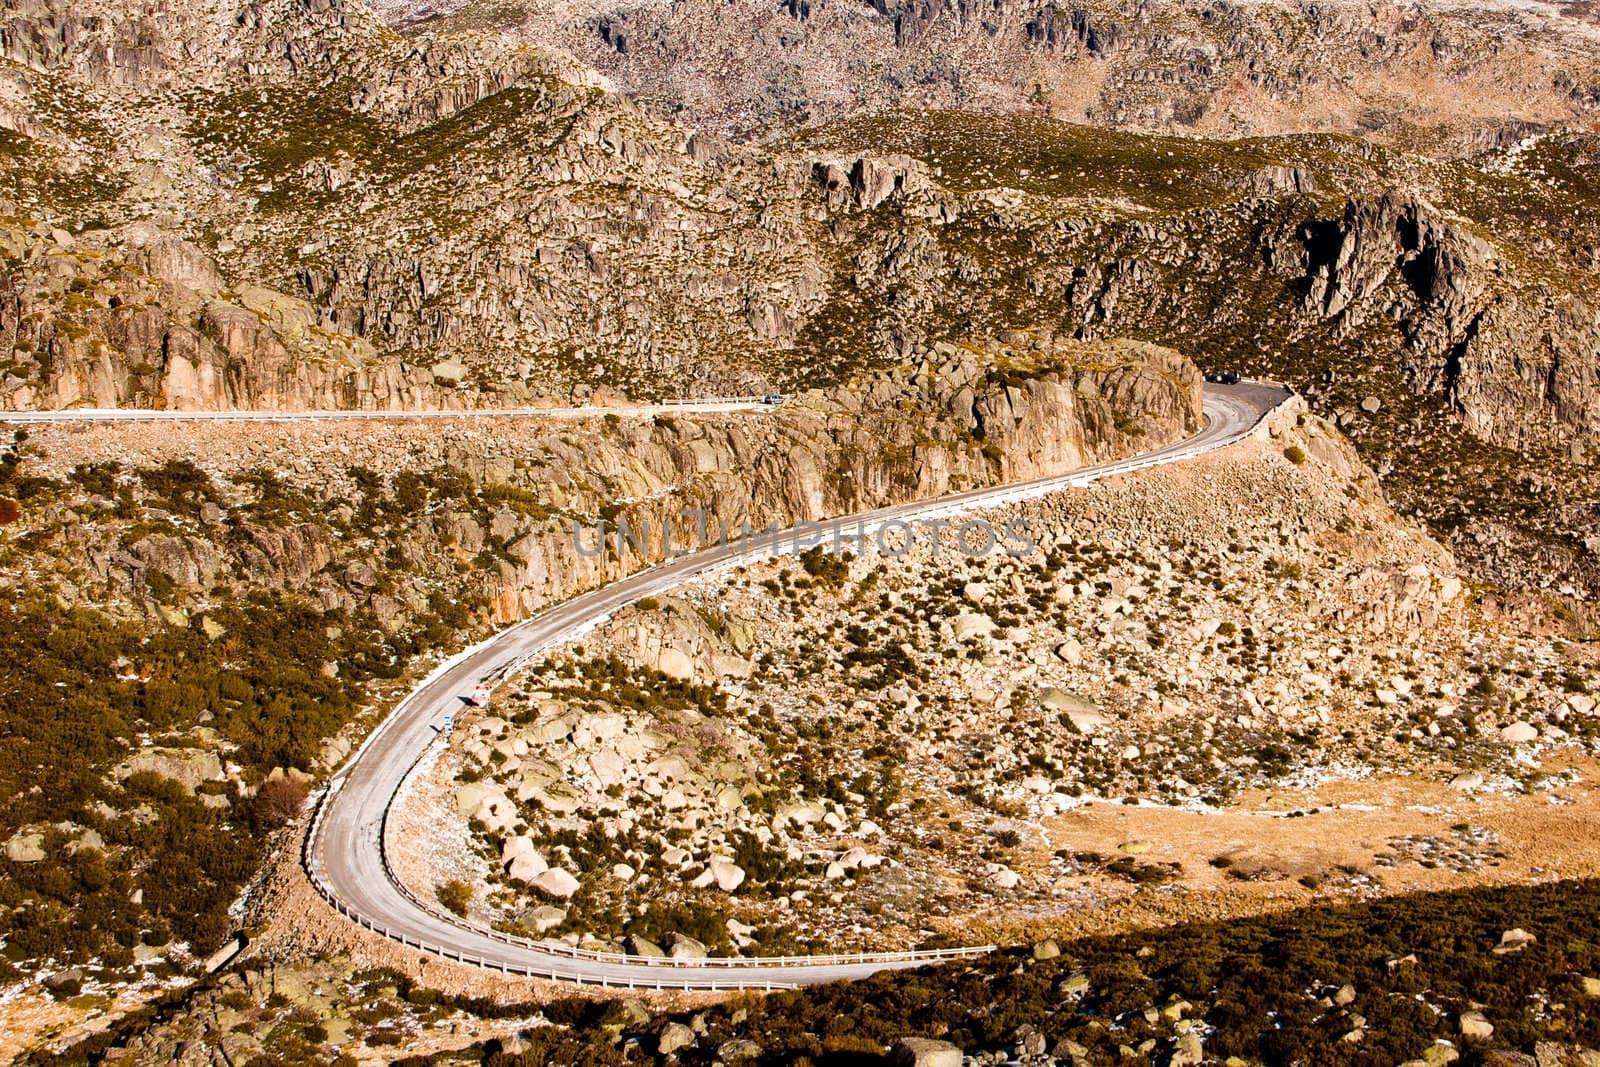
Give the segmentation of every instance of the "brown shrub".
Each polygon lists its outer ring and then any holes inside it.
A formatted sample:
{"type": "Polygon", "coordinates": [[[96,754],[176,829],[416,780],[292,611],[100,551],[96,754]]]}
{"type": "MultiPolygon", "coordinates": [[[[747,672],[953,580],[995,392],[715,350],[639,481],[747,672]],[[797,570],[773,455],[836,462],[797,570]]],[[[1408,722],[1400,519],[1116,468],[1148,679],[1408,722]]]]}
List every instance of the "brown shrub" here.
{"type": "Polygon", "coordinates": [[[265,830],[272,830],[287,824],[297,816],[309,792],[306,784],[294,778],[285,777],[263,781],[252,804],[252,814],[258,827],[265,830]]]}

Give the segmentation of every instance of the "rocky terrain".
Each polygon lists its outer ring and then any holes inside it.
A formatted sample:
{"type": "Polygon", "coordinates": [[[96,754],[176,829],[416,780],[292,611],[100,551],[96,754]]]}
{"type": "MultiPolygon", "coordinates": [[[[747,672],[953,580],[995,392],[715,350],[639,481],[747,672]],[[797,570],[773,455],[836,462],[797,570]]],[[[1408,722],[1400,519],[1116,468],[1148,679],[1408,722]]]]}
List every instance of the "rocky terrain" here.
{"type": "MultiPolygon", "coordinates": [[[[903,554],[810,552],[638,605],[502,689],[485,712],[462,718],[454,743],[401,804],[418,837],[400,873],[473,920],[577,943],[683,956],[993,939],[1027,948],[926,975],[891,975],[858,988],[684,1011],[669,1001],[579,1002],[436,962],[419,984],[411,955],[357,937],[288,873],[247,896],[257,942],[240,968],[117,1021],[112,1001],[128,978],[105,961],[53,973],[51,991],[16,1002],[71,1036],[85,1014],[104,1030],[32,1062],[227,1062],[256,1055],[305,1062],[384,1062],[402,1053],[442,1063],[801,1061],[808,1056],[970,1055],[978,1062],[1276,1062],[1272,1030],[1301,1050],[1326,1041],[1326,1062],[1440,1062],[1538,1049],[1546,1063],[1584,1063],[1593,950],[1568,932],[1587,891],[1576,881],[1532,890],[1489,888],[1591,871],[1595,720],[1586,647],[1531,633],[1458,578],[1450,554],[1385,504],[1376,479],[1334,427],[1294,403],[1254,440],[1216,455],[984,516],[1037,538],[1035,552],[973,554],[924,534],[903,554]],[[1290,984],[1250,978],[1263,951],[1300,977],[1290,984]],[[1400,989],[1425,995],[1426,1011],[1395,1013],[1400,989]]],[[[845,393],[811,396],[774,418],[579,425],[535,436],[463,424],[431,442],[398,427],[290,429],[283,437],[224,447],[225,426],[203,455],[212,475],[294,449],[281,489],[350,477],[349,497],[388,511],[407,491],[365,489],[361,464],[442,447],[479,493],[470,504],[429,483],[423,519],[409,518],[412,584],[470,552],[490,486],[549,486],[556,443],[602,470],[612,437],[713,443],[720,433],[773,434],[759,456],[788,456],[801,428],[844,417],[845,393]]],[[[1183,365],[1159,350],[1086,344],[1029,355],[1036,378],[957,388],[890,378],[868,388],[924,407],[916,435],[960,435],[965,415],[1029,408],[1100,456],[1126,446],[1088,434],[1048,401],[1056,380],[1164,382],[1183,365]]],[[[57,429],[21,444],[30,476],[77,472],[117,434],[139,472],[187,446],[168,435],[57,429]]],[[[205,786],[201,732],[169,731],[146,769],[172,776],[185,749],[199,796],[237,796],[205,786]]],[[[182,581],[148,610],[203,634],[219,611],[182,581]]],[[[686,505],[710,466],[698,460],[643,496],[686,505]]],[[[183,953],[157,950],[145,991],[190,983],[183,953]]],[[[1189,395],[1167,384],[1165,414],[1146,433],[1182,433],[1189,395]]],[[[385,530],[361,509],[331,543],[385,530]]],[[[112,817],[98,816],[111,856],[127,855],[112,817]]],[[[479,585],[500,566],[483,554],[463,574],[479,585]]],[[[228,523],[262,518],[224,496],[228,523]]],[[[688,460],[705,444],[662,452],[688,460]]],[[[321,575],[358,577],[338,561],[321,575]]]]}
{"type": "Polygon", "coordinates": [[[1597,47],[1593,4],[971,3],[384,4],[337,0],[0,1],[0,412],[95,407],[397,410],[592,404],[578,419],[154,426],[53,425],[0,432],[0,692],[0,1053],[43,1063],[625,1062],[1166,1063],[1593,1063],[1593,832],[1596,792],[1593,607],[1600,585],[1597,47]],[[666,554],[728,529],[822,517],[1054,472],[1159,446],[1197,428],[1202,371],[1281,379],[1297,397],[1267,433],[1222,455],[987,515],[1022,551],[964,552],[954,529],[892,553],[815,551],[642,602],[511,682],[413,780],[399,810],[419,842],[400,872],[420,895],[482,924],[582,945],[685,956],[989,941],[1025,948],[935,972],[760,1002],[591,1004],[403,951],[344,922],[310,892],[294,861],[307,795],[422,673],[478,636],[666,554]],[[777,391],[787,400],[766,413],[640,418],[618,400],[777,391]],[[649,529],[638,548],[588,553],[574,527],[649,529]],[[252,939],[239,964],[206,959],[237,930],[252,939]]]}
{"type": "Polygon", "coordinates": [[[1597,105],[1593,15],[1579,4],[1308,4],[1285,2],[1215,5],[1035,0],[945,3],[928,0],[794,0],[776,5],[642,2],[531,4],[384,0],[375,7],[390,23],[407,31],[499,29],[563,47],[663,113],[688,115],[691,122],[742,138],[905,106],[1035,113],[1117,129],[1233,136],[1328,130],[1461,151],[1593,117],[1597,105]]]}

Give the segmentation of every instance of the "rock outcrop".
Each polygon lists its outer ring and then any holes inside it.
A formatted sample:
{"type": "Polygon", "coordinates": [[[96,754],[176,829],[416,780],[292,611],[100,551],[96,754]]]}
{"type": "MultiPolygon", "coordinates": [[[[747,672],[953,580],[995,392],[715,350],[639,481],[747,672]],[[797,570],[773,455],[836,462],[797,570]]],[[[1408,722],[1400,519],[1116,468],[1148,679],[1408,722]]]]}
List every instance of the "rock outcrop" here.
{"type": "Polygon", "coordinates": [[[1394,319],[1405,341],[1405,370],[1419,389],[1439,393],[1460,410],[1468,426],[1484,438],[1509,447],[1523,447],[1548,437],[1552,422],[1592,438],[1600,434],[1600,390],[1594,355],[1600,348],[1600,311],[1580,293],[1562,297],[1507,292],[1499,281],[1507,271],[1495,247],[1419,199],[1386,194],[1372,200],[1349,201],[1339,222],[1313,227],[1305,246],[1306,308],[1333,320],[1342,331],[1356,332],[1371,320],[1394,319]]]}

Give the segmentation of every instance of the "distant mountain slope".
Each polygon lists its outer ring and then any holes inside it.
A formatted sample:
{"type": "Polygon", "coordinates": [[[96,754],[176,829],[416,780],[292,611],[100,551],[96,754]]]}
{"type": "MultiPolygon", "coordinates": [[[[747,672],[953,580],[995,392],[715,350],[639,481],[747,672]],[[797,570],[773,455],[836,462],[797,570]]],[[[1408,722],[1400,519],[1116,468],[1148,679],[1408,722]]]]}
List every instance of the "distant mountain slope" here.
{"type": "Polygon", "coordinates": [[[1398,145],[1461,151],[1559,125],[1591,123],[1600,117],[1594,15],[1586,6],[1504,2],[1398,4],[1266,2],[1147,4],[1121,0],[791,0],[780,3],[627,0],[556,3],[386,0],[379,10],[397,26],[516,28],[530,39],[567,48],[643,101],[728,135],[759,137],[786,129],[909,105],[1032,112],[1122,129],[1224,136],[1320,131],[1368,134],[1398,145]]]}

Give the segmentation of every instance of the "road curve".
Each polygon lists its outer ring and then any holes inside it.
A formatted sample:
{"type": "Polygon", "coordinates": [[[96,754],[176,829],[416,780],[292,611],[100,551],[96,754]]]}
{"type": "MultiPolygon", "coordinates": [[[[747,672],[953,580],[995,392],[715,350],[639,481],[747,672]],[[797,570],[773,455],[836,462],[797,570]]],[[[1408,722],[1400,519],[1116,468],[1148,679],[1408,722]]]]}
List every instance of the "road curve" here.
{"type": "MultiPolygon", "coordinates": [[[[318,800],[302,856],[312,883],[336,909],[361,925],[422,951],[507,973],[609,986],[673,989],[783,988],[863,976],[886,969],[921,965],[935,959],[987,951],[990,946],[933,953],[865,954],[839,957],[743,958],[679,961],[577,951],[562,945],[517,938],[467,923],[410,894],[391,873],[385,858],[406,843],[386,827],[391,804],[411,773],[440,739],[435,727],[444,712],[458,708],[481,678],[505,675],[537,652],[590,630],[622,605],[664,592],[695,577],[772,552],[772,541],[762,537],[755,545],[733,543],[670,559],[542,612],[449,660],[420,684],[370,736],[331,781],[318,800]]],[[[840,520],[867,530],[947,512],[1009,503],[1116,474],[1189,458],[1239,441],[1290,394],[1286,389],[1257,382],[1206,387],[1206,427],[1187,439],[1143,455],[1035,481],[962,492],[937,499],[883,508],[840,520]]],[[[799,537],[779,538],[780,551],[792,551],[799,537]]]]}

